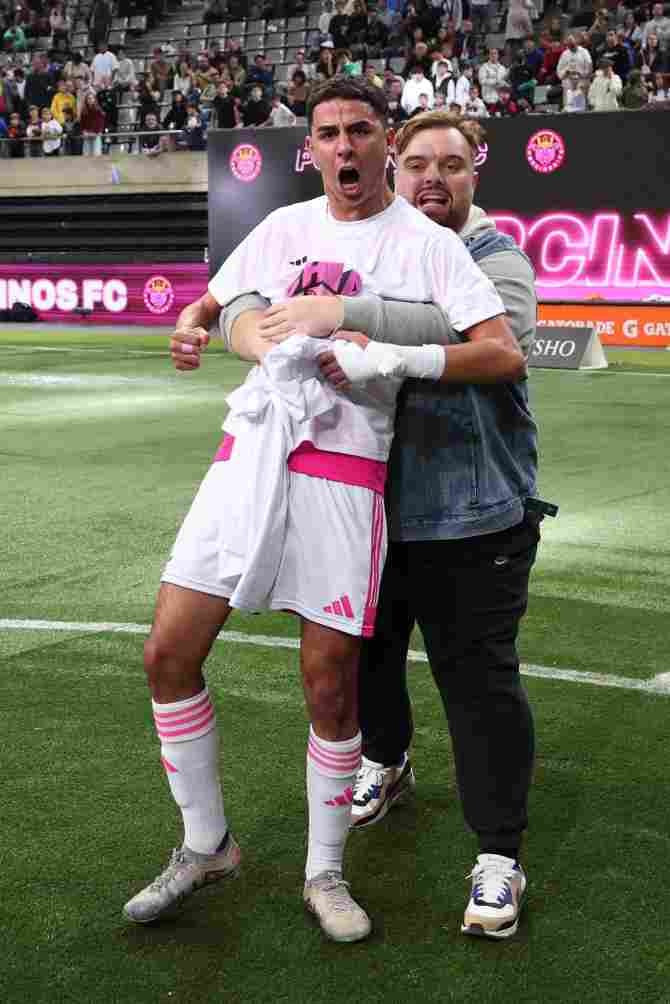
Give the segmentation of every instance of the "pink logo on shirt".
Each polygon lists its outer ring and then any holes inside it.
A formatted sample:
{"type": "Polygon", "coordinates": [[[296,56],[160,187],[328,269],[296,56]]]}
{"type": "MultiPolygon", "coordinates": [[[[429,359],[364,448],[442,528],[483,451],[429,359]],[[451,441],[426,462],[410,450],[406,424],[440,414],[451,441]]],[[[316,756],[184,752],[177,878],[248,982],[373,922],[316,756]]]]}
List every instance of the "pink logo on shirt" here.
{"type": "Polygon", "coordinates": [[[313,261],[303,267],[297,277],[288,288],[287,295],[291,297],[301,295],[343,295],[354,296],[360,294],[362,287],[362,280],[360,275],[356,270],[346,268],[343,263],[313,261]]]}

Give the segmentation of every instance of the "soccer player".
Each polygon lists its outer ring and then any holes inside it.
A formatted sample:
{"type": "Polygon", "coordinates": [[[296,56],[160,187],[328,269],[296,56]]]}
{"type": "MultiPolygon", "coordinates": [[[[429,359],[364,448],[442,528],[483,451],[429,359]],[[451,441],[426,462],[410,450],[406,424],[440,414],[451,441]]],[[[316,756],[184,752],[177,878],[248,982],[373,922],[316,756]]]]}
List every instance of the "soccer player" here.
{"type": "MultiPolygon", "coordinates": [[[[529,576],[535,557],[543,504],[533,498],[536,475],[536,432],[524,380],[506,375],[500,364],[500,343],[487,338],[478,343],[487,379],[478,379],[461,367],[464,356],[476,350],[451,331],[443,311],[434,306],[391,302],[367,295],[330,301],[296,300],[270,307],[259,328],[275,339],[297,324],[314,335],[337,325],[365,331],[388,342],[448,341],[446,381],[451,373],[452,385],[407,382],[400,400],[386,494],[391,543],[382,582],[375,638],[364,643],[360,671],[359,709],[364,756],[354,789],[352,816],[355,829],[373,825],[415,785],[407,753],[413,730],[406,680],[406,656],[414,621],[421,625],[432,671],[447,710],[464,816],[478,839],[480,852],[472,872],[472,891],[461,927],[464,933],[504,939],[515,933],[527,880],[518,858],[533,764],[533,721],[519,674],[516,635],[527,604],[529,576]]],[[[536,304],[532,266],[511,239],[500,233],[473,200],[477,179],[475,160],[482,135],[478,124],[431,112],[406,124],[396,137],[396,190],[442,227],[455,230],[500,294],[520,350],[527,356],[535,332],[536,304]]],[[[350,382],[356,375],[331,356],[323,366],[333,380],[350,382]]]]}
{"type": "MultiPolygon", "coordinates": [[[[311,724],[307,751],[308,847],[304,901],[327,935],[337,941],[356,941],[370,933],[370,919],[350,895],[342,876],[342,860],[350,821],[351,791],[359,766],[361,741],[356,712],[357,674],[361,637],[372,634],[385,544],[385,524],[382,494],[399,380],[369,380],[349,395],[338,394],[321,379],[316,359],[326,346],[300,334],[275,347],[254,332],[247,338],[243,323],[257,320],[257,310],[238,317],[243,330],[236,347],[263,360],[229,398],[224,441],[183,524],[164,573],[145,659],[162,757],[173,796],[182,813],[185,839],[162,874],[125,905],[126,917],[141,923],[159,918],[202,884],[234,873],[241,853],[228,829],[218,771],[218,746],[214,709],[203,678],[203,662],[232,608],[290,610],[301,616],[301,670],[311,724]]],[[[171,346],[177,366],[194,368],[209,327],[226,304],[245,293],[257,293],[272,302],[303,292],[355,292],[367,287],[383,295],[438,302],[465,338],[491,337],[512,344],[499,297],[452,232],[438,228],[404,201],[394,197],[386,182],[386,102],[382,92],[362,82],[334,78],[312,92],[309,117],[314,155],[322,173],[326,196],[272,212],[226,260],[202,298],[182,313],[171,346]]],[[[411,359],[391,358],[398,375],[444,377],[445,349],[436,345],[420,347],[411,359]]],[[[517,370],[523,358],[515,347],[508,364],[517,370]]]]}

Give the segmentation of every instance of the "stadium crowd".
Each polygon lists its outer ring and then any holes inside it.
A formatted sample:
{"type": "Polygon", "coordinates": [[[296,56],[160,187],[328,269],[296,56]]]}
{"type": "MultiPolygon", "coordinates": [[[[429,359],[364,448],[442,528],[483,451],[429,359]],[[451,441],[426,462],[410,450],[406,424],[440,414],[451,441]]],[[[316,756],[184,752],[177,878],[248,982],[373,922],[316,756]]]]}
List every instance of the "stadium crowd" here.
{"type": "Polygon", "coordinates": [[[113,133],[138,131],[138,149],[154,156],[166,149],[204,149],[207,128],[282,126],[303,122],[311,84],[338,74],[363,75],[387,93],[390,126],[428,109],[443,108],[474,118],[509,117],[541,111],[577,112],[670,107],[670,18],[661,2],[629,8],[624,0],[593,11],[565,12],[560,6],[543,15],[532,0],[505,0],[499,14],[487,0],[379,0],[369,7],[361,0],[325,0],[288,64],[276,65],[267,49],[247,48],[245,36],[216,38],[212,28],[244,13],[265,19],[266,41],[282,26],[282,19],[306,13],[308,5],[292,0],[241,4],[231,0],[209,0],[192,15],[210,35],[157,45],[147,59],[131,59],[122,46],[110,44],[113,16],[131,10],[147,10],[151,23],[160,23],[160,9],[153,3],[137,8],[122,0],[114,10],[108,0],[97,0],[85,10],[90,53],[73,45],[72,17],[82,9],[46,0],[0,0],[1,49],[0,95],[0,153],[13,158],[69,154],[100,155],[113,133]],[[129,119],[119,113],[128,107],[135,110],[129,119]]]}

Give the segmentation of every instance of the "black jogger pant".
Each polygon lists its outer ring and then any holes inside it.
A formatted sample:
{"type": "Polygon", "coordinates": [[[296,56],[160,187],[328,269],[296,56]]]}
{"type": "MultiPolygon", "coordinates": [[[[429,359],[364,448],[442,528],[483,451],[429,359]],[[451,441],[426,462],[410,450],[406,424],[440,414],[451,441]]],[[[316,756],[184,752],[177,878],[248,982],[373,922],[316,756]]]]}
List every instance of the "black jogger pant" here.
{"type": "Polygon", "coordinates": [[[453,746],[458,783],[465,819],[479,839],[480,851],[517,849],[527,822],[527,804],[534,757],[533,717],[520,678],[516,641],[519,624],[527,605],[529,576],[536,554],[539,532],[536,520],[528,515],[521,524],[506,530],[474,538],[390,544],[382,579],[374,638],[364,643],[360,667],[359,710],[365,756],[384,765],[398,764],[411,742],[413,729],[411,708],[406,683],[406,659],[412,627],[417,622],[423,634],[430,666],[445,708],[453,746]]]}

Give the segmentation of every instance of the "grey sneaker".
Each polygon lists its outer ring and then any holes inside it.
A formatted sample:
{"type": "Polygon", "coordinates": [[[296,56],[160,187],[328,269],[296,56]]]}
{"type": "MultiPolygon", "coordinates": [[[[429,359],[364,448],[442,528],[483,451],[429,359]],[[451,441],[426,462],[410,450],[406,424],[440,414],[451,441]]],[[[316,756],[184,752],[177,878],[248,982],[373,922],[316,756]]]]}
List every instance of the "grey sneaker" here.
{"type": "Polygon", "coordinates": [[[174,849],[168,866],[156,879],[126,903],[123,910],[125,917],[132,922],[143,924],[152,922],[167,914],[177,912],[184,900],[192,893],[207,884],[235,876],[239,870],[241,855],[240,848],[230,834],[224,850],[211,855],[197,853],[184,846],[180,849],[174,849]]]}
{"type": "Polygon", "coordinates": [[[527,880],[523,868],[513,859],[495,854],[486,853],[478,855],[476,864],[469,876],[472,880],[472,891],[465,913],[461,929],[464,934],[497,939],[509,938],[516,933],[527,887],[527,880]]]}
{"type": "Polygon", "coordinates": [[[385,816],[394,803],[401,801],[413,793],[416,785],[414,771],[406,753],[401,763],[395,766],[386,767],[362,757],[361,766],[355,780],[353,792],[351,828],[360,829],[378,822],[385,816]]]}
{"type": "Polygon", "coordinates": [[[303,897],[306,908],[316,916],[323,931],[331,939],[338,942],[352,942],[360,940],[368,936],[371,930],[371,923],[369,917],[350,895],[348,883],[336,872],[324,872],[305,882],[303,897]]]}

